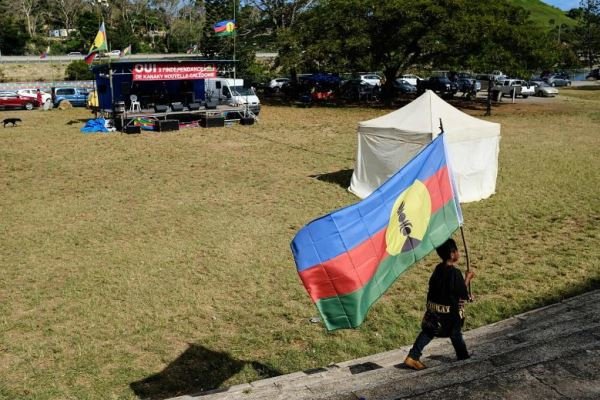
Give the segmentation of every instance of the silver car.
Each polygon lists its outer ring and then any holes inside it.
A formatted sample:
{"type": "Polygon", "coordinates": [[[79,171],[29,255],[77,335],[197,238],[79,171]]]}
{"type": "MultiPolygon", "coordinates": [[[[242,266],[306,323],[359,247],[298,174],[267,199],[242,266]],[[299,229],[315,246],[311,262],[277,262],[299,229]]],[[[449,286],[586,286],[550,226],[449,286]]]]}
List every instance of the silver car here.
{"type": "Polygon", "coordinates": [[[540,82],[536,81],[534,82],[530,82],[530,83],[534,88],[534,95],[540,97],[552,97],[556,96],[559,93],[558,89],[544,82],[540,82]]]}

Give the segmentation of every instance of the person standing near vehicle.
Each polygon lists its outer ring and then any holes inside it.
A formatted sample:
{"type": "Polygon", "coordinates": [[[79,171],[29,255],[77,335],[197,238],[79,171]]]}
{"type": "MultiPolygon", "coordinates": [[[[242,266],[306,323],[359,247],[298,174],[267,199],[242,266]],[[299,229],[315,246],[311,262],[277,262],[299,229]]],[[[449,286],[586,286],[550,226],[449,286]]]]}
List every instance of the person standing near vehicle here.
{"type": "Polygon", "coordinates": [[[465,280],[456,265],[460,255],[456,243],[453,239],[449,239],[440,246],[436,250],[442,261],[435,269],[429,280],[429,289],[427,297],[427,309],[422,322],[422,329],[404,362],[406,366],[412,369],[419,370],[426,368],[420,360],[423,350],[434,337],[449,337],[455,350],[458,361],[470,358],[462,333],[462,328],[464,321],[464,303],[472,299],[468,292],[467,288],[474,275],[472,271],[467,272],[465,280]]]}
{"type": "Polygon", "coordinates": [[[37,104],[38,102],[37,106],[41,109],[43,105],[42,93],[41,92],[39,88],[37,88],[36,96],[37,104]]]}

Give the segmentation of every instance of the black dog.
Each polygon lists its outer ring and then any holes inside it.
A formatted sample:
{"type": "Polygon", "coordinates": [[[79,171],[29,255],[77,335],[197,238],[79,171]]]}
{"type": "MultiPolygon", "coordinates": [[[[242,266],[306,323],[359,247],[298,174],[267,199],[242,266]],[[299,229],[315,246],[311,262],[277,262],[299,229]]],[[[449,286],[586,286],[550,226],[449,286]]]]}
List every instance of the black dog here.
{"type": "Polygon", "coordinates": [[[16,126],[17,122],[21,122],[23,121],[19,118],[7,118],[3,120],[4,128],[5,128],[7,124],[11,123],[13,127],[16,126]]]}

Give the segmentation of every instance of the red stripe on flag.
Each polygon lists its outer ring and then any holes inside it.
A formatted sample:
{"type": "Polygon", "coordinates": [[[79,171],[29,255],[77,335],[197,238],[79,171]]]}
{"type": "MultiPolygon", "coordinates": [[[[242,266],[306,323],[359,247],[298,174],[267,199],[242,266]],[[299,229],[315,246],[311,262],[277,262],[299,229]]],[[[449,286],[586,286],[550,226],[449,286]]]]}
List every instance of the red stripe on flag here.
{"type": "Polygon", "coordinates": [[[444,166],[429,178],[423,182],[429,192],[431,200],[431,214],[435,213],[438,209],[442,208],[448,201],[452,199],[453,194],[448,174],[448,170],[447,166],[444,166]]]}
{"type": "MultiPolygon", "coordinates": [[[[382,259],[387,256],[385,235],[387,230],[387,225],[379,231],[351,250],[325,262],[304,270],[299,273],[301,279],[310,296],[314,302],[329,297],[348,294],[360,289],[374,276],[382,259]]],[[[431,199],[431,211],[432,215],[453,198],[451,187],[448,176],[448,168],[444,166],[423,182],[429,192],[431,199]]]]}
{"type": "Polygon", "coordinates": [[[300,277],[309,294],[314,302],[324,298],[350,293],[364,286],[373,276],[382,258],[387,255],[385,237],[387,227],[384,228],[351,250],[323,263],[300,272],[300,277]]]}

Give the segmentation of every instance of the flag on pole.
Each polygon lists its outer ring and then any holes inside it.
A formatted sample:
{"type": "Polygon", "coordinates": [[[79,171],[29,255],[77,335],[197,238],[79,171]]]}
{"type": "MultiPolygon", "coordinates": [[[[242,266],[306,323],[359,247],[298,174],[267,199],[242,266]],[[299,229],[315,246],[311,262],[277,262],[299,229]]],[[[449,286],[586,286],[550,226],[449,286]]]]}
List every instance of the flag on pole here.
{"type": "Polygon", "coordinates": [[[102,23],[92,45],[87,55],[84,60],[88,65],[92,63],[97,54],[101,51],[108,51],[108,48],[105,27],[104,21],[102,23]]]}
{"type": "Polygon", "coordinates": [[[43,59],[47,58],[50,52],[50,46],[48,46],[46,50],[40,54],[40,59],[43,59]]]}
{"type": "Polygon", "coordinates": [[[236,25],[234,20],[226,20],[218,22],[212,26],[217,36],[223,37],[227,36],[231,36],[235,34],[236,25]]]}
{"type": "Polygon", "coordinates": [[[320,313],[325,326],[329,330],[358,327],[364,320],[369,309],[385,292],[399,276],[410,267],[448,239],[462,223],[462,215],[450,167],[442,133],[400,170],[368,197],[358,203],[336,211],[310,222],[298,232],[291,243],[291,248],[301,280],[320,313]]]}
{"type": "Polygon", "coordinates": [[[120,55],[120,57],[124,56],[131,53],[131,44],[130,44],[124,49],[123,49],[120,55]]]}

